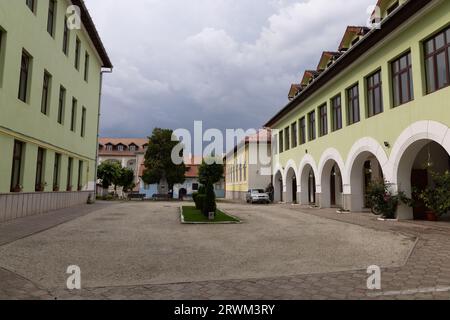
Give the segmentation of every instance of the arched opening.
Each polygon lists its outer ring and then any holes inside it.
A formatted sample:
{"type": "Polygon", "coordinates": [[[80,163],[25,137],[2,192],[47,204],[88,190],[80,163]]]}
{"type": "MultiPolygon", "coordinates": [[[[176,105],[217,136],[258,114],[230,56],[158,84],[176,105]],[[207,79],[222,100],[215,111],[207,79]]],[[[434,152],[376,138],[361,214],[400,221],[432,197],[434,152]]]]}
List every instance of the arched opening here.
{"type": "Polygon", "coordinates": [[[297,182],[295,170],[292,168],[290,168],[287,173],[286,176],[286,202],[291,203],[297,203],[297,182]]]}
{"type": "Polygon", "coordinates": [[[179,191],[179,198],[180,200],[184,200],[184,199],[187,195],[187,189],[183,188],[182,187],[179,191]]]}
{"type": "Polygon", "coordinates": [[[351,170],[350,182],[351,190],[351,211],[362,211],[367,209],[367,193],[369,186],[372,181],[383,181],[384,177],[383,171],[379,162],[375,155],[370,152],[366,151],[358,155],[354,161],[351,170]]]}
{"type": "Polygon", "coordinates": [[[283,182],[282,173],[279,171],[275,174],[274,179],[273,185],[274,187],[274,201],[275,203],[284,201],[283,200],[283,182]]]}
{"type": "Polygon", "coordinates": [[[441,174],[450,169],[450,155],[439,143],[425,139],[413,143],[405,150],[400,159],[397,175],[397,184],[398,190],[403,192],[409,197],[413,197],[416,203],[415,208],[410,208],[405,205],[401,205],[399,209],[399,218],[406,219],[415,219],[420,220],[426,218],[425,212],[427,211],[425,204],[416,195],[428,187],[433,187],[432,173],[441,174]]]}
{"type": "Polygon", "coordinates": [[[301,174],[301,203],[304,204],[316,204],[316,179],[314,171],[311,165],[307,164],[304,168],[301,174]]]}
{"type": "Polygon", "coordinates": [[[321,207],[325,208],[332,207],[342,207],[343,203],[342,197],[343,191],[343,181],[341,171],[336,161],[332,160],[328,160],[325,164],[321,176],[321,199],[320,203],[321,207]]]}

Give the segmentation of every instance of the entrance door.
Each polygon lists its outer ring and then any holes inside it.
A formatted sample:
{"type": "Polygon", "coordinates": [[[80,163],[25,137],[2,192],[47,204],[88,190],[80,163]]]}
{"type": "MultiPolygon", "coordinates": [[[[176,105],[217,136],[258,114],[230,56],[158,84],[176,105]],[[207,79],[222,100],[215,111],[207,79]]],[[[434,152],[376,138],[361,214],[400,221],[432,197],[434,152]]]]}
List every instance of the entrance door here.
{"type": "MultiPolygon", "coordinates": [[[[417,190],[419,192],[425,190],[428,185],[428,174],[427,170],[419,169],[413,169],[411,176],[411,184],[412,188],[417,190]]],[[[416,193],[413,193],[413,199],[416,205],[414,206],[413,210],[414,220],[425,219],[425,215],[426,207],[423,201],[418,198],[416,193]]]]}
{"type": "Polygon", "coordinates": [[[368,203],[368,199],[367,195],[369,187],[372,181],[372,165],[370,160],[369,160],[364,163],[364,169],[363,175],[364,173],[364,207],[367,208],[369,207],[368,203]]]}
{"type": "Polygon", "coordinates": [[[280,202],[283,202],[283,184],[282,180],[279,181],[280,195],[280,202]]]}
{"type": "Polygon", "coordinates": [[[292,181],[292,199],[293,203],[297,203],[297,183],[295,178],[293,178],[292,181]]]}
{"type": "Polygon", "coordinates": [[[309,188],[308,186],[309,201],[311,204],[315,204],[316,202],[316,186],[314,174],[313,175],[311,171],[309,178],[309,188]]]}
{"type": "Polygon", "coordinates": [[[335,167],[332,168],[330,183],[330,202],[331,206],[335,206],[336,204],[336,174],[335,167]]]}

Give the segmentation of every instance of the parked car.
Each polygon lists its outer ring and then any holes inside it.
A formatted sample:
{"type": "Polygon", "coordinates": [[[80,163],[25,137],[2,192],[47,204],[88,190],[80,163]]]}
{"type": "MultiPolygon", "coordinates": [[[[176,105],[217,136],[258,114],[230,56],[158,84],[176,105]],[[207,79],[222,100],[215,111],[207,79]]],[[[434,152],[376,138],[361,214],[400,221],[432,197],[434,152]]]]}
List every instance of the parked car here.
{"type": "Polygon", "coordinates": [[[247,192],[246,199],[247,203],[264,203],[269,204],[270,202],[270,198],[268,194],[262,189],[251,189],[247,192]]]}

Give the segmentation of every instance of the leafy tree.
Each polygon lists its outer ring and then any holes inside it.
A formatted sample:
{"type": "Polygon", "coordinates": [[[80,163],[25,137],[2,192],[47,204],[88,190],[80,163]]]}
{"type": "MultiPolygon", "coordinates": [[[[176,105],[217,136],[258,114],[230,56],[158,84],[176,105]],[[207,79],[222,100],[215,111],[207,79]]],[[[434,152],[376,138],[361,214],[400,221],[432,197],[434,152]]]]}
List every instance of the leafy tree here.
{"type": "MultiPolygon", "coordinates": [[[[172,160],[172,151],[179,143],[179,141],[172,141],[173,131],[169,129],[163,129],[157,128],[154,129],[151,137],[149,137],[149,141],[148,148],[145,155],[145,159],[144,163],[146,168],[142,177],[143,181],[148,184],[158,184],[162,180],[166,180],[171,191],[176,183],[183,183],[185,180],[186,167],[184,163],[180,164],[175,164],[172,160]]],[[[180,156],[183,157],[182,150],[180,156]]]]}
{"type": "Polygon", "coordinates": [[[102,188],[107,189],[112,185],[117,185],[121,172],[122,169],[120,164],[115,162],[109,161],[105,161],[99,165],[97,173],[97,178],[101,180],[102,188]]]}
{"type": "Polygon", "coordinates": [[[124,192],[128,192],[132,190],[135,186],[134,179],[134,171],[131,169],[127,168],[123,168],[120,170],[120,174],[117,183],[118,186],[122,187],[124,192]]]}
{"type": "Polygon", "coordinates": [[[224,166],[217,161],[215,161],[211,164],[207,164],[204,160],[199,168],[199,182],[205,186],[209,184],[213,185],[218,182],[223,178],[224,174],[224,166]]]}

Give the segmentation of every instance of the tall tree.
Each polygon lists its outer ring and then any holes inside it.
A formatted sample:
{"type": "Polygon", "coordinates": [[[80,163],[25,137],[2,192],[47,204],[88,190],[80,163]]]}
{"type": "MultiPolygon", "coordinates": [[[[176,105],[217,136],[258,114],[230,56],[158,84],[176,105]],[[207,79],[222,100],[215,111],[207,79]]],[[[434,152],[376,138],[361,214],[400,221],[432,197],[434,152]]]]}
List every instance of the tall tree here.
{"type": "Polygon", "coordinates": [[[135,186],[134,179],[134,172],[132,169],[126,168],[122,168],[120,172],[119,178],[118,181],[118,186],[122,187],[124,192],[128,192],[132,190],[135,186]]]}
{"type": "Polygon", "coordinates": [[[117,184],[120,177],[121,171],[122,169],[120,164],[115,162],[107,161],[105,161],[99,165],[97,173],[97,178],[100,179],[102,186],[104,189],[108,189],[111,185],[115,185],[117,184]]]}
{"type": "MultiPolygon", "coordinates": [[[[170,190],[172,190],[174,185],[178,183],[183,183],[185,180],[186,167],[184,163],[180,164],[175,164],[172,160],[172,151],[180,142],[173,138],[173,131],[169,129],[163,129],[157,128],[154,129],[151,137],[149,137],[149,142],[145,157],[145,170],[142,178],[145,183],[150,184],[159,184],[162,180],[166,180],[170,190]]],[[[180,156],[183,157],[182,150],[180,156]]]]}
{"type": "Polygon", "coordinates": [[[223,178],[224,174],[224,166],[216,160],[217,161],[209,161],[207,162],[212,164],[207,164],[204,160],[202,163],[199,168],[199,182],[205,186],[209,184],[213,185],[218,182],[223,178]]]}

